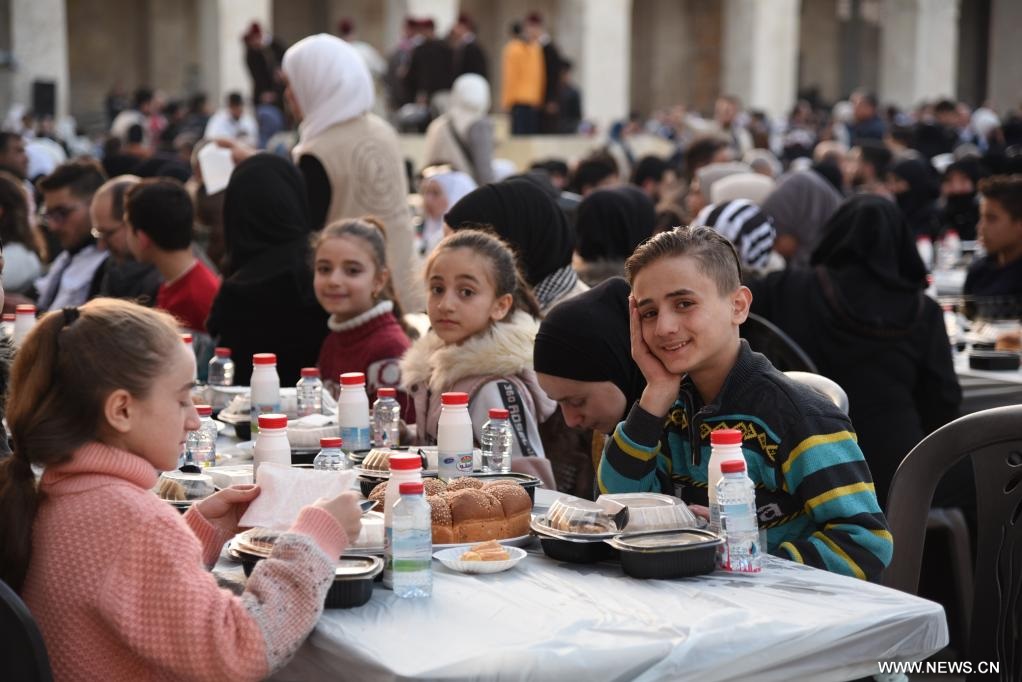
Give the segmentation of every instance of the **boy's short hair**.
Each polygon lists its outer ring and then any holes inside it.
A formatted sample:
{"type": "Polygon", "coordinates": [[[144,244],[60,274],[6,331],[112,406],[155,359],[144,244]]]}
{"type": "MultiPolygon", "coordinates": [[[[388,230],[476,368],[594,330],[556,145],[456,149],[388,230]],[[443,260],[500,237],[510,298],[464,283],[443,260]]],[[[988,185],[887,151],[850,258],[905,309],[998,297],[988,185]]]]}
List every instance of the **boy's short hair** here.
{"type": "Polygon", "coordinates": [[[140,182],[127,191],[125,199],[125,216],[132,230],[144,232],[158,248],[168,251],[177,251],[189,248],[192,240],[194,209],[189,194],[178,181],[167,178],[150,178],[140,182]]]}
{"type": "Polygon", "coordinates": [[[998,175],[979,180],[978,190],[982,197],[999,202],[1006,212],[1011,216],[1012,220],[1022,220],[1022,174],[1013,174],[1011,175],[998,175]]]}
{"type": "Polygon", "coordinates": [[[728,239],[713,229],[705,226],[682,226],[670,231],[659,233],[640,245],[624,264],[628,280],[632,284],[640,271],[660,259],[685,255],[693,257],[699,265],[701,271],[713,280],[722,296],[731,293],[741,285],[741,264],[735,247],[728,239]]]}

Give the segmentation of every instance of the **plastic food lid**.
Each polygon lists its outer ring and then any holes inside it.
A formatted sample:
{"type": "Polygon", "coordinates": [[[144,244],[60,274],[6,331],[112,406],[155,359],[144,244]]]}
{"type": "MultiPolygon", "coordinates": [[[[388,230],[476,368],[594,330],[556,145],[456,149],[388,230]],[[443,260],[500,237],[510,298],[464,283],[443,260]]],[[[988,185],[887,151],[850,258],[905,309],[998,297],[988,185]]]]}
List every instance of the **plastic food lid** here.
{"type": "Polygon", "coordinates": [[[276,365],[277,359],[275,353],[257,353],[252,356],[254,365],[276,365]]]}
{"type": "Polygon", "coordinates": [[[208,405],[196,405],[196,410],[200,417],[208,416],[212,416],[212,407],[208,405]]]}
{"type": "Polygon", "coordinates": [[[215,356],[222,358],[227,358],[231,357],[231,349],[226,347],[217,347],[214,351],[215,356]]]}
{"type": "Polygon", "coordinates": [[[742,441],[742,432],[734,429],[720,429],[711,432],[711,445],[741,445],[742,441]]]}
{"type": "Polygon", "coordinates": [[[422,458],[416,455],[405,453],[394,453],[389,456],[389,464],[391,471],[399,470],[410,471],[421,469],[422,463],[422,458]]]}
{"type": "Polygon", "coordinates": [[[36,313],[36,307],[31,304],[20,304],[16,306],[16,313],[36,313]]]}
{"type": "Polygon", "coordinates": [[[320,448],[339,448],[342,446],[343,442],[342,438],[338,437],[325,437],[320,439],[320,448]]]}
{"type": "Polygon", "coordinates": [[[319,377],[320,375],[319,369],[315,367],[307,367],[301,369],[300,374],[303,377],[319,377]]]}
{"type": "Polygon", "coordinates": [[[509,416],[509,412],[507,409],[499,408],[493,408],[489,410],[489,417],[492,419],[507,419],[509,416]]]}
{"type": "Polygon", "coordinates": [[[442,394],[441,399],[442,405],[468,405],[468,394],[463,392],[448,392],[442,394]]]}
{"type": "Polygon", "coordinates": [[[365,384],[365,377],[364,373],[356,372],[349,373],[342,373],[340,376],[340,381],[343,386],[356,386],[365,384]]]}
{"type": "Polygon", "coordinates": [[[399,493],[403,495],[406,494],[420,494],[423,492],[424,486],[422,482],[404,482],[399,485],[399,493]]]}
{"type": "Polygon", "coordinates": [[[392,398],[396,397],[396,389],[391,387],[384,387],[378,389],[377,394],[378,398],[392,398]]]}
{"type": "Polygon", "coordinates": [[[721,463],[721,473],[733,473],[744,472],[746,469],[746,465],[744,461],[740,460],[730,460],[721,463]]]}
{"type": "Polygon", "coordinates": [[[279,429],[286,428],[288,424],[288,420],[286,415],[278,414],[263,414],[258,416],[258,424],[260,429],[279,429]]]}

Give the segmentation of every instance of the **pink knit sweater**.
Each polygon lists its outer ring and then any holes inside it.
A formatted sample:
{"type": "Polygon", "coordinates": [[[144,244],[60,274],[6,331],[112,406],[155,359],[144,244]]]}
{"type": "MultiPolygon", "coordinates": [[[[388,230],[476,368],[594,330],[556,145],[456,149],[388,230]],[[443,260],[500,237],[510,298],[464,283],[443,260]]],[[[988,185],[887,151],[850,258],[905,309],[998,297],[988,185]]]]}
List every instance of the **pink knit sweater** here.
{"type": "Polygon", "coordinates": [[[33,530],[33,553],[22,596],[40,625],[56,680],[255,680],[267,676],[288,661],[317,622],[332,579],[335,562],[347,543],[345,532],[329,513],[316,508],[304,509],[289,534],[282,537],[270,558],[259,563],[240,597],[221,587],[207,570],[235,529],[215,527],[193,508],[183,516],[151,492],[158,475],[143,457],[93,442],[77,450],[68,462],[47,468],[39,485],[43,496],[33,530]]]}

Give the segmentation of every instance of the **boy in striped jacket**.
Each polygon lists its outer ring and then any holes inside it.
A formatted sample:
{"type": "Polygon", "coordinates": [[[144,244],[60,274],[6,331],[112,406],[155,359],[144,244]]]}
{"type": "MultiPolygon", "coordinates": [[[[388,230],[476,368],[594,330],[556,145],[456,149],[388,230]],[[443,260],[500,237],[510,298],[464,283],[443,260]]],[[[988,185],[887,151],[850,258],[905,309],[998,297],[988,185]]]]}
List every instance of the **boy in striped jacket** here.
{"type": "Polygon", "coordinates": [[[637,248],[625,266],[632,288],[630,311],[632,355],[647,380],[647,388],[605,446],[598,474],[601,492],[660,491],[679,495],[689,503],[706,505],[711,430],[726,428],[741,430],[749,476],[755,484],[760,528],[766,528],[769,552],[801,563],[876,582],[893,555],[893,540],[878,504],[870,474],[847,416],[815,390],[790,380],[739,338],[738,329],[748,314],[752,293],[740,283],[740,264],[733,245],[711,228],[695,227],[661,233],[637,248]]]}

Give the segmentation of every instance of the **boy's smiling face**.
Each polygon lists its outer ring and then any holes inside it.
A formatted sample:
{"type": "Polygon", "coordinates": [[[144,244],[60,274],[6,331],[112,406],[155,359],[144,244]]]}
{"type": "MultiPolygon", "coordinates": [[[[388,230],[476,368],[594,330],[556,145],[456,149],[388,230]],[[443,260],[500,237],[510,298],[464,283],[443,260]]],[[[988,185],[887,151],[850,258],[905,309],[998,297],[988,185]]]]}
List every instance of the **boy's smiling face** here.
{"type": "Polygon", "coordinates": [[[681,255],[661,258],[644,267],[634,278],[632,294],[637,303],[643,340],[668,371],[674,374],[689,374],[698,383],[700,374],[727,376],[737,352],[737,328],[748,316],[751,294],[745,286],[739,286],[732,292],[722,294],[714,280],[703,271],[695,256],[681,255]]]}

